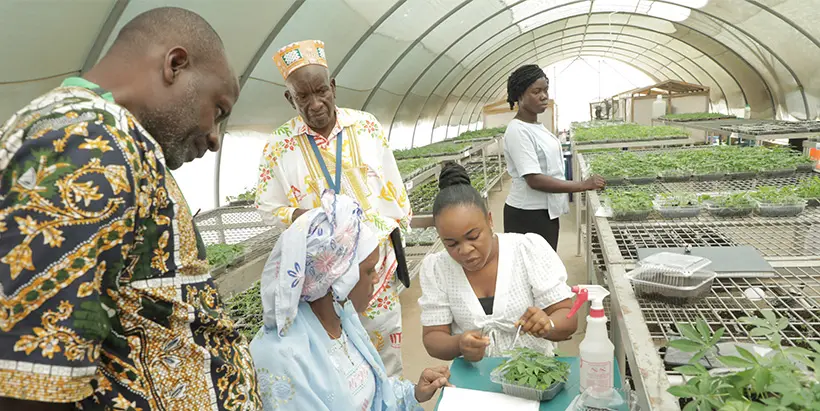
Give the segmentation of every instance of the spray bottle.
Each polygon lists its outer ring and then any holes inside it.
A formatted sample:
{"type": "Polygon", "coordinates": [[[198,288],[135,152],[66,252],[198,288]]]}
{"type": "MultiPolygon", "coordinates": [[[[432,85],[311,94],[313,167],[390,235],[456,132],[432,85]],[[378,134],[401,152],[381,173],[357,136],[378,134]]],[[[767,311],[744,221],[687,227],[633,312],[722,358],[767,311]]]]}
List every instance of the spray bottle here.
{"type": "Polygon", "coordinates": [[[603,307],[603,299],[610,294],[605,288],[597,285],[578,285],[572,287],[572,292],[576,294],[577,298],[567,318],[573,317],[580,307],[588,300],[590,301],[590,311],[587,317],[587,326],[585,336],[579,347],[580,355],[580,392],[584,392],[589,387],[594,387],[603,391],[613,388],[614,384],[614,368],[613,364],[614,352],[614,346],[608,337],[607,328],[607,320],[603,307]]]}

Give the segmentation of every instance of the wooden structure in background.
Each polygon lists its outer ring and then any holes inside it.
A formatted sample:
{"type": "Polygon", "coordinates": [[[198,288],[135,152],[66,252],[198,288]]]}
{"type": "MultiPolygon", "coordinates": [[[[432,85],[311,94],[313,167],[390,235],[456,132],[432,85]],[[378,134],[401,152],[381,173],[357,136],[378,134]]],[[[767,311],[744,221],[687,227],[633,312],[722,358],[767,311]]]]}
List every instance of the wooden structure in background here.
{"type": "Polygon", "coordinates": [[[613,96],[614,104],[618,104],[618,119],[628,122],[646,125],[652,125],[652,104],[659,95],[663,96],[663,100],[667,103],[667,114],[674,114],[704,112],[710,112],[710,87],[675,80],[668,80],[653,85],[634,89],[613,96]]]}

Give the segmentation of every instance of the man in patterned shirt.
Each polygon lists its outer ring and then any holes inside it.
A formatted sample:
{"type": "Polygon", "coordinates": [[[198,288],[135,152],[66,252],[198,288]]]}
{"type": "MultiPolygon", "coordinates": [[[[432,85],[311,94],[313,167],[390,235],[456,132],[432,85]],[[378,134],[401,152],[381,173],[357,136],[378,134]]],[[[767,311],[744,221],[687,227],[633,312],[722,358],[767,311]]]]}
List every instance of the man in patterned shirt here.
{"type": "Polygon", "coordinates": [[[401,351],[401,311],[396,288],[397,256],[391,235],[395,230],[408,228],[412,214],[407,194],[394,157],[378,121],[369,113],[337,107],[335,103],[335,79],[330,79],[322,41],[307,40],[284,47],[273,58],[287,84],[286,98],[299,115],[275,130],[265,148],[260,167],[260,175],[257,188],[257,205],[264,220],[285,227],[307,210],[320,206],[320,195],[327,187],[357,199],[367,218],[367,223],[380,239],[379,281],[369,307],[361,318],[391,377],[402,372],[401,351]]]}
{"type": "Polygon", "coordinates": [[[212,27],[197,14],[179,8],[160,8],[143,13],[124,26],[105,57],[82,78],[67,79],[62,86],[34,100],[0,127],[0,410],[93,409],[142,411],[155,410],[261,410],[253,368],[247,346],[221,308],[220,298],[210,277],[203,244],[181,192],[169,171],[219,148],[217,129],[239,97],[238,83],[228,63],[221,40],[212,27]]]}

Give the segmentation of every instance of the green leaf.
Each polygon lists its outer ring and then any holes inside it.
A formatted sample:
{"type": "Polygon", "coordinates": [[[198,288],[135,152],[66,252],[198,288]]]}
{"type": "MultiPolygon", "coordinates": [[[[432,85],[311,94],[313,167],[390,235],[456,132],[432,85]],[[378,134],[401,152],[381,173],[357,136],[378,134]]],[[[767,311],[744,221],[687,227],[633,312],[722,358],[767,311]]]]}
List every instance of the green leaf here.
{"type": "Polygon", "coordinates": [[[754,365],[754,363],[742,358],[734,356],[721,356],[717,358],[720,362],[729,367],[736,368],[746,368],[754,365]]]}
{"type": "Polygon", "coordinates": [[[751,352],[740,346],[735,346],[736,349],[741,356],[746,359],[754,363],[758,363],[758,357],[754,354],[751,352]]]}
{"type": "Polygon", "coordinates": [[[703,347],[703,344],[696,342],[688,340],[678,339],[680,340],[675,340],[669,341],[669,346],[676,349],[686,352],[695,352],[699,350],[703,347]]]}
{"type": "Polygon", "coordinates": [[[696,366],[701,364],[695,365],[686,365],[680,366],[675,368],[675,370],[683,375],[690,376],[702,375],[705,370],[701,370],[702,366],[699,368],[696,366]]]}
{"type": "Polygon", "coordinates": [[[707,341],[712,334],[711,329],[704,319],[698,319],[696,323],[697,331],[701,334],[699,340],[707,341]]]}
{"type": "Polygon", "coordinates": [[[751,403],[749,402],[738,400],[728,400],[724,406],[720,408],[720,411],[751,411],[751,403]]]}
{"type": "Polygon", "coordinates": [[[672,386],[667,389],[669,393],[676,397],[683,398],[692,398],[697,396],[698,392],[696,388],[686,384],[684,385],[672,386]]]}

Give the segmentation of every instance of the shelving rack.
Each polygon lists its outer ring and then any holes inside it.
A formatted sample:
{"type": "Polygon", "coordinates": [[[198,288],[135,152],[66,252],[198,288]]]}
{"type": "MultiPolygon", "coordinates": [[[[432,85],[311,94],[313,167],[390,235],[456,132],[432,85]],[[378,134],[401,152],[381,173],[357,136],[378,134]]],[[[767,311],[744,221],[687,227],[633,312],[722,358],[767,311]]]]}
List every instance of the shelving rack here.
{"type": "MultiPolygon", "coordinates": [[[[727,330],[721,341],[752,342],[757,341],[740,322],[740,318],[756,315],[760,309],[772,309],[777,315],[789,319],[789,327],[781,333],[784,344],[805,346],[805,341],[820,341],[820,232],[820,208],[809,208],[798,217],[780,218],[749,217],[743,218],[717,218],[704,214],[697,218],[671,220],[651,219],[639,222],[620,222],[594,215],[601,205],[600,192],[590,192],[585,199],[587,208],[585,237],[588,253],[587,263],[589,280],[607,286],[611,294],[611,330],[621,370],[625,370],[624,361],[628,362],[642,410],[680,410],[678,400],[666,391],[672,381],[681,380],[680,376],[668,369],[664,362],[666,342],[677,337],[675,323],[690,323],[702,318],[714,329],[723,327],[727,330]],[[709,294],[694,305],[678,306],[636,297],[625,274],[636,266],[638,247],[729,246],[743,244],[754,246],[777,271],[773,278],[717,278],[709,294]],[[752,286],[762,289],[768,297],[761,302],[755,303],[745,298],[743,292],[752,286]]],[[[788,177],[704,182],[659,183],[639,187],[654,193],[687,191],[696,193],[752,190],[760,186],[785,186],[812,177],[813,173],[805,172],[788,177]]],[[[579,152],[578,161],[581,170],[585,170],[585,154],[579,152]]]]}
{"type": "MultiPolygon", "coordinates": [[[[704,143],[703,139],[693,137],[683,139],[679,138],[637,141],[605,143],[589,143],[581,144],[577,143],[570,137],[570,145],[572,161],[572,175],[576,181],[582,181],[584,172],[578,160],[580,153],[594,150],[609,149],[636,149],[657,148],[691,146],[704,143]]],[[[585,193],[577,193],[576,197],[580,199],[576,201],[575,207],[576,229],[577,240],[576,247],[576,255],[581,257],[582,249],[582,242],[584,226],[584,220],[583,216],[586,211],[585,193]]]]}
{"type": "Polygon", "coordinates": [[[677,121],[662,119],[654,119],[653,123],[678,126],[707,132],[713,135],[728,136],[735,132],[743,140],[753,140],[757,145],[761,142],[782,139],[801,139],[815,137],[820,135],[820,122],[784,122],[773,120],[738,119],[726,119],[695,121],[677,121]],[[767,131],[763,130],[756,132],[741,130],[756,125],[760,125],[771,129],[767,131]],[[797,131],[796,126],[788,127],[783,124],[807,124],[805,130],[797,131]],[[737,128],[733,130],[727,128],[737,128]]]}

